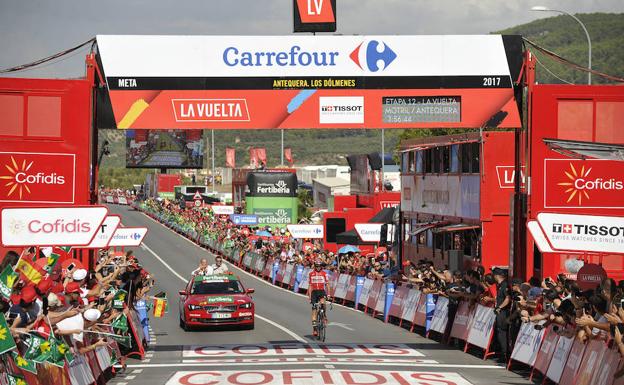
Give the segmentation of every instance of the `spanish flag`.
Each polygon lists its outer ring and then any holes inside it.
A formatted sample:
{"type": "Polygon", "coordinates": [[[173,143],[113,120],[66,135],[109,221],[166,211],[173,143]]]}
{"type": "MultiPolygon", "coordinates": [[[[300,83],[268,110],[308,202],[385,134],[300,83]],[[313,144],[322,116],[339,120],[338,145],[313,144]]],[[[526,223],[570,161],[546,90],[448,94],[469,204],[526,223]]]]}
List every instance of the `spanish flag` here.
{"type": "Polygon", "coordinates": [[[154,297],[154,301],[153,312],[155,318],[161,318],[167,312],[168,308],[167,301],[166,297],[162,298],[156,297],[154,297]]]}
{"type": "Polygon", "coordinates": [[[30,254],[25,250],[18,261],[15,268],[15,272],[20,273],[21,278],[25,281],[31,284],[36,284],[40,282],[42,278],[46,273],[44,269],[40,266],[36,264],[34,259],[36,255],[30,254]]]}

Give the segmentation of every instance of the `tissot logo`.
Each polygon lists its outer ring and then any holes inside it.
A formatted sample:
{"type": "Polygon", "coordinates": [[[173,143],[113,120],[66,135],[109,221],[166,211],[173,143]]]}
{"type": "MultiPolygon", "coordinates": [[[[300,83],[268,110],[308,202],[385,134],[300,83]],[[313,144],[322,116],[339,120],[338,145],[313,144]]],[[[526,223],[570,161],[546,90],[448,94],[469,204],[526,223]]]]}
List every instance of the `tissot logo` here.
{"type": "Polygon", "coordinates": [[[364,97],[319,97],[319,122],[322,124],[330,124],[337,123],[341,124],[350,123],[364,123],[364,97]]]}
{"type": "Polygon", "coordinates": [[[350,55],[351,60],[359,67],[364,70],[372,72],[383,71],[397,58],[396,54],[386,43],[375,40],[369,40],[371,41],[360,43],[350,55]],[[379,62],[383,62],[383,67],[379,67],[379,62]]]}
{"type": "Polygon", "coordinates": [[[74,154],[15,153],[0,153],[0,201],[52,202],[57,203],[73,203],[74,161],[74,154]]]}
{"type": "Polygon", "coordinates": [[[559,234],[590,235],[607,236],[617,237],[624,236],[624,227],[620,226],[614,226],[602,225],[604,226],[570,223],[556,223],[552,225],[552,232],[559,234]]]}

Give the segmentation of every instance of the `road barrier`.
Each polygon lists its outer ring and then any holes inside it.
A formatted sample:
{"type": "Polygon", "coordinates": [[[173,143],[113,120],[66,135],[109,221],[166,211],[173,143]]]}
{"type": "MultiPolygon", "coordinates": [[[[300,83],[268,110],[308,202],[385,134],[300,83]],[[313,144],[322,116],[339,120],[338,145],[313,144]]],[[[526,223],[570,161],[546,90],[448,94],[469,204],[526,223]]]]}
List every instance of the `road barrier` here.
{"type": "MultiPolygon", "coordinates": [[[[408,285],[399,284],[396,288],[393,283],[357,276],[336,273],[330,278],[332,295],[337,302],[356,309],[387,322],[393,322],[412,331],[416,328],[423,329],[427,337],[431,331],[443,336],[450,323],[450,337],[465,342],[464,351],[472,346],[484,350],[484,360],[490,353],[495,331],[496,315],[491,307],[460,300],[453,320],[449,318],[449,301],[447,297],[425,293],[408,285]]],[[[544,329],[536,328],[537,323],[523,323],[517,336],[508,366],[518,362],[531,368],[531,380],[538,372],[544,378],[560,385],[624,385],[624,376],[615,379],[615,374],[624,368],[624,362],[616,348],[610,348],[606,342],[601,340],[591,340],[587,343],[559,335],[552,326],[544,329]]],[[[276,257],[266,257],[253,252],[242,253],[238,250],[224,250],[215,242],[199,243],[240,267],[276,285],[301,293],[307,292],[310,269],[303,266],[280,262],[276,257]]],[[[164,216],[146,212],[146,214],[170,227],[175,228],[164,216]]],[[[186,236],[191,233],[190,229],[182,229],[181,233],[186,236]]]]}

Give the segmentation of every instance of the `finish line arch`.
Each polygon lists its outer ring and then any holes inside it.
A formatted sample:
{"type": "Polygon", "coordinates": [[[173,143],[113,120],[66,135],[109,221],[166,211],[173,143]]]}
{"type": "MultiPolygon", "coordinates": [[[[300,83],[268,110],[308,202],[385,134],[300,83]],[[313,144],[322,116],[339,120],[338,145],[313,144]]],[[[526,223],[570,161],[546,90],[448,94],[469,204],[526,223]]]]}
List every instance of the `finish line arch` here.
{"type": "Polygon", "coordinates": [[[522,42],[520,36],[482,35],[448,36],[143,36],[101,35],[97,38],[97,59],[106,84],[99,95],[98,102],[98,127],[107,128],[101,122],[106,120],[121,129],[303,129],[458,128],[484,127],[517,128],[521,126],[513,82],[518,78],[522,62],[522,42]]]}

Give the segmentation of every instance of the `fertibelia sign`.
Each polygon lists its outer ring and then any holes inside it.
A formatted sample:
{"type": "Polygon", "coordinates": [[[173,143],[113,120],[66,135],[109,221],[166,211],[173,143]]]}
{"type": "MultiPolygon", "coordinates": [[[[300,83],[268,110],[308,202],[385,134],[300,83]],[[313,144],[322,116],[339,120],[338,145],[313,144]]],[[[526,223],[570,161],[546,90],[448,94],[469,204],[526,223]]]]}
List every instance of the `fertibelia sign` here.
{"type": "Polygon", "coordinates": [[[118,215],[107,215],[90,244],[84,248],[105,248],[109,246],[109,243],[121,222],[121,217],[118,215]]]}
{"type": "Polygon", "coordinates": [[[288,225],[287,228],[293,238],[298,239],[324,239],[324,234],[323,225],[315,225],[288,225]]]}
{"type": "Polygon", "coordinates": [[[548,242],[554,250],[587,252],[624,253],[624,217],[581,215],[565,214],[543,213],[538,213],[537,220],[548,242]]]}
{"type": "Polygon", "coordinates": [[[147,227],[119,227],[115,232],[112,238],[109,243],[109,247],[118,246],[139,246],[142,242],[147,233],[147,227]]]}
{"type": "Polygon", "coordinates": [[[33,245],[44,246],[85,246],[90,244],[108,213],[108,209],[103,206],[80,206],[76,207],[30,208],[3,208],[1,214],[1,244],[5,246],[29,246],[33,245]]]}

